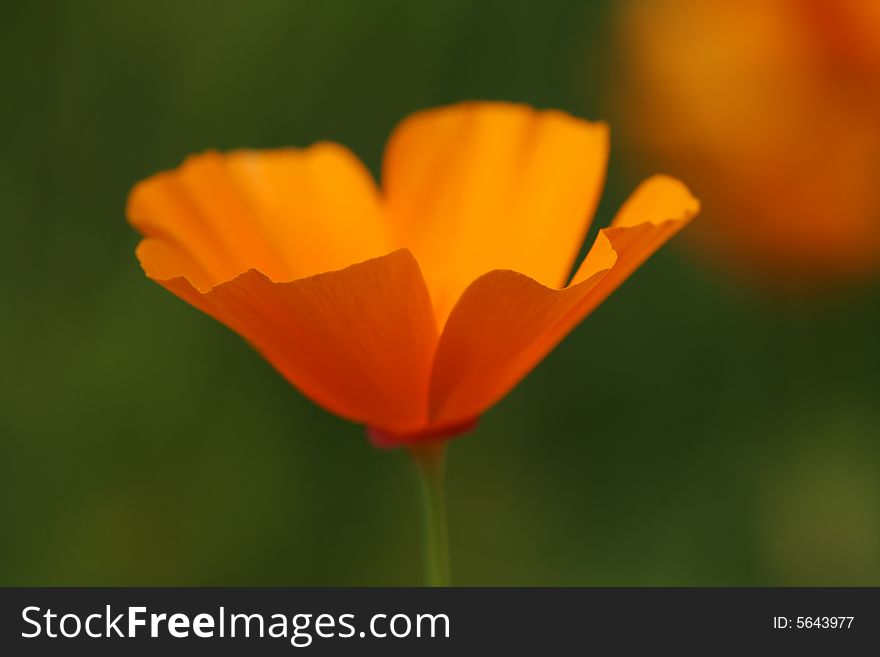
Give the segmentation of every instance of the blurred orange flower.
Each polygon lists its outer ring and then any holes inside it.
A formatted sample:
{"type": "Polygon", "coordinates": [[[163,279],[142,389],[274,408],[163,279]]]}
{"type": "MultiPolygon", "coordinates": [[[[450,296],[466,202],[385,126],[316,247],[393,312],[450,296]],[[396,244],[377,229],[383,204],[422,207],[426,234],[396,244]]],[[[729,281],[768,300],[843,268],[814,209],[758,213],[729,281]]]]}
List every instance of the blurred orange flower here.
{"type": "Polygon", "coordinates": [[[698,203],[681,183],[659,175],[644,182],[601,233],[573,277],[569,277],[603,186],[608,144],[606,125],[579,120],[559,111],[536,111],[526,106],[497,103],[468,103],[414,114],[396,129],[386,149],[380,191],[363,165],[343,146],[322,142],[303,150],[211,152],[191,157],[177,169],[152,176],[132,189],[127,208],[128,219],[144,236],[136,251],[147,276],[244,337],[298,389],[329,411],[369,427],[374,442],[387,447],[461,432],[520,381],[564,336],[697,212],[698,203]]]}
{"type": "Polygon", "coordinates": [[[625,111],[625,134],[647,159],[677,175],[685,175],[704,202],[704,219],[694,235],[718,254],[740,266],[740,270],[786,288],[839,281],[870,275],[880,269],[880,1],[866,0],[630,0],[620,16],[621,53],[629,82],[618,97],[625,111]]]}

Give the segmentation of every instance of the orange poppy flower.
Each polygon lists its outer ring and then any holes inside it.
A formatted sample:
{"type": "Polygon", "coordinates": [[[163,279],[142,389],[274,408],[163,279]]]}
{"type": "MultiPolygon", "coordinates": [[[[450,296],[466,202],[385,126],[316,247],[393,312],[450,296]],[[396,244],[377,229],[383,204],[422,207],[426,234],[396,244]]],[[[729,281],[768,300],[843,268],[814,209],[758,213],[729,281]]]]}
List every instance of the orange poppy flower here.
{"type": "Polygon", "coordinates": [[[569,276],[602,189],[608,148],[607,127],[558,112],[500,103],[468,103],[417,113],[398,126],[386,149],[380,190],[358,159],[342,146],[322,142],[302,150],[211,152],[191,157],[179,168],[152,176],[134,187],[126,209],[130,221],[144,236],[136,251],[147,276],[241,335],[299,390],[331,412],[368,427],[375,443],[393,447],[456,433],[468,427],[528,373],[579,322],[697,212],[698,203],[681,183],[661,175],[644,181],[598,238],[573,277],[569,276]]]}
{"type": "Polygon", "coordinates": [[[880,2],[869,0],[631,0],[622,7],[620,25],[621,55],[626,67],[624,94],[618,91],[625,135],[633,141],[642,157],[687,178],[704,202],[703,219],[694,235],[710,254],[731,262],[736,270],[773,287],[791,290],[874,275],[880,267],[880,2]],[[630,110],[650,106],[649,113],[630,110]]]}

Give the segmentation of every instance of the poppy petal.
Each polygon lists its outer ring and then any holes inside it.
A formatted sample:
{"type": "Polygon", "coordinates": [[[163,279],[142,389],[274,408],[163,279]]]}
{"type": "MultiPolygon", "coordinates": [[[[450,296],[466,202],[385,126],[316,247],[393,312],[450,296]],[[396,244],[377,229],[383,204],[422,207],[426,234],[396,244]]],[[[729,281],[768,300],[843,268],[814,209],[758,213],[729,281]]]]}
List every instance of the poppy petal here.
{"type": "Polygon", "coordinates": [[[438,337],[429,295],[417,263],[409,250],[401,250],[353,265],[344,269],[287,282],[275,282],[253,269],[201,293],[183,276],[159,281],[167,289],[238,333],[256,348],[286,379],[321,406],[355,422],[406,432],[422,427],[426,421],[430,368],[438,337]]]}
{"type": "Polygon", "coordinates": [[[492,271],[480,277],[467,288],[451,313],[439,342],[432,377],[430,396],[430,419],[433,424],[441,425],[464,421],[479,415],[500,399],[545,357],[565,336],[612,292],[643,262],[697,213],[698,203],[681,183],[665,176],[657,176],[643,183],[622,207],[611,227],[602,230],[570,286],[561,290],[548,288],[529,277],[513,271],[492,271]]]}
{"type": "Polygon", "coordinates": [[[130,221],[143,235],[168,243],[168,249],[148,248],[144,260],[155,267],[166,270],[170,264],[161,262],[168,251],[189,254],[189,262],[198,262],[199,271],[178,271],[204,290],[255,267],[274,281],[291,280],[338,269],[392,251],[389,226],[383,214],[380,195],[368,171],[352,153],[340,145],[323,142],[301,150],[235,151],[225,154],[210,152],[191,157],[177,169],[157,174],[138,184],[130,195],[127,212],[130,221]]]}
{"type": "Polygon", "coordinates": [[[430,288],[440,326],[466,286],[483,273],[496,269],[514,269],[552,288],[564,285],[582,244],[603,185],[608,151],[608,132],[606,124],[588,122],[559,111],[537,111],[525,105],[502,103],[463,103],[449,107],[420,112],[401,122],[389,141],[383,164],[383,188],[390,217],[399,243],[413,250],[430,288]]]}
{"type": "Polygon", "coordinates": [[[572,279],[571,285],[587,279],[597,271],[607,267],[610,248],[609,243],[613,243],[613,250],[617,255],[617,261],[612,274],[603,285],[608,288],[605,297],[609,294],[658,249],[699,213],[700,203],[683,183],[669,176],[655,175],[643,181],[622,205],[609,227],[602,230],[596,241],[572,279]]]}

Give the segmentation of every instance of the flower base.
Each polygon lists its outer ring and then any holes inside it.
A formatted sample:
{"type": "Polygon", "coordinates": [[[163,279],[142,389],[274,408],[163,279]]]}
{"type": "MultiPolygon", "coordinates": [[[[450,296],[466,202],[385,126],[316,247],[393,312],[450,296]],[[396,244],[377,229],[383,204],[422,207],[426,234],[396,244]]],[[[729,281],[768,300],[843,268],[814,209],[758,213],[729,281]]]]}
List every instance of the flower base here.
{"type": "Polygon", "coordinates": [[[412,446],[427,442],[446,440],[460,436],[471,431],[478,425],[479,417],[465,422],[431,428],[424,431],[408,433],[402,433],[392,432],[373,427],[367,427],[366,432],[372,444],[377,448],[388,449],[404,446],[412,446]]]}

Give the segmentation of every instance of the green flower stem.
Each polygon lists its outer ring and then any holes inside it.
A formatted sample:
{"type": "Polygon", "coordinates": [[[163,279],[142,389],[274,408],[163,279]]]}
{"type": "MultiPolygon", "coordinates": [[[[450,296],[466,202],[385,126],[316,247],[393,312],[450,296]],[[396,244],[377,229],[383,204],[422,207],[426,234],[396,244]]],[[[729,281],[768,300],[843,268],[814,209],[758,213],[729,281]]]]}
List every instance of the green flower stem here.
{"type": "Polygon", "coordinates": [[[416,466],[422,489],[423,507],[424,547],[427,585],[435,587],[444,586],[451,586],[451,578],[445,496],[444,476],[446,451],[446,441],[438,441],[412,447],[409,451],[416,466]]]}

